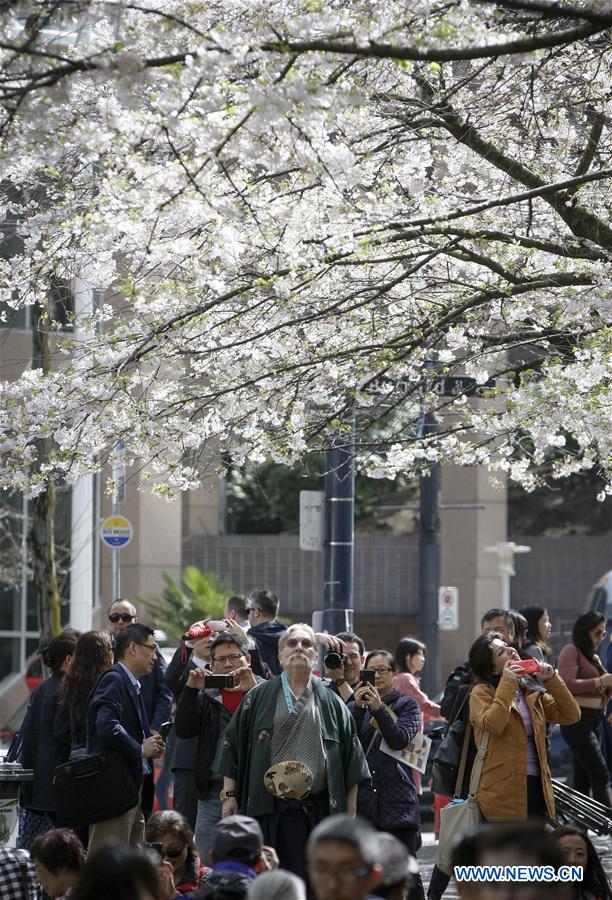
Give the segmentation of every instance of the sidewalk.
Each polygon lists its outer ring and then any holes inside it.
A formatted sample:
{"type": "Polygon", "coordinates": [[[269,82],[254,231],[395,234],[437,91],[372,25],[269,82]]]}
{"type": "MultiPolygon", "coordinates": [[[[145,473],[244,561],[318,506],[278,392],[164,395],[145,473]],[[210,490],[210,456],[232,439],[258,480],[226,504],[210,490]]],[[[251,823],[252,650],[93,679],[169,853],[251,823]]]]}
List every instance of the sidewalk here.
{"type": "MultiPolygon", "coordinates": [[[[418,853],[418,860],[426,894],[436,858],[438,844],[434,837],[433,830],[422,831],[423,844],[418,853]]],[[[612,882],[612,838],[591,833],[589,835],[597,850],[602,860],[603,866],[612,882]]],[[[454,882],[452,878],[443,900],[456,900],[458,893],[454,882]]],[[[425,828],[431,829],[431,823],[426,823],[425,828]]]]}

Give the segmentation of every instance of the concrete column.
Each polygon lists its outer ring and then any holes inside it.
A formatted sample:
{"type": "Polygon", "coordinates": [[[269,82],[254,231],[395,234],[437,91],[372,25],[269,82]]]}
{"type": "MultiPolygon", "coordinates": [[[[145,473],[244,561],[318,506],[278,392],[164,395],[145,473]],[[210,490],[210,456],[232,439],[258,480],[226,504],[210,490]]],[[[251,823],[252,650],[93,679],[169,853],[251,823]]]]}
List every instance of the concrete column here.
{"type": "Polygon", "coordinates": [[[493,554],[485,552],[485,547],[507,539],[507,493],[504,481],[498,488],[492,484],[490,475],[484,468],[452,466],[444,466],[442,470],[441,503],[446,504],[472,503],[484,505],[482,509],[445,510],[441,514],[441,584],[459,588],[459,630],[440,632],[440,651],[442,663],[442,685],[455,666],[466,659],[469,648],[480,631],[480,620],[486,609],[502,606],[502,588],[497,561],[493,554]]]}

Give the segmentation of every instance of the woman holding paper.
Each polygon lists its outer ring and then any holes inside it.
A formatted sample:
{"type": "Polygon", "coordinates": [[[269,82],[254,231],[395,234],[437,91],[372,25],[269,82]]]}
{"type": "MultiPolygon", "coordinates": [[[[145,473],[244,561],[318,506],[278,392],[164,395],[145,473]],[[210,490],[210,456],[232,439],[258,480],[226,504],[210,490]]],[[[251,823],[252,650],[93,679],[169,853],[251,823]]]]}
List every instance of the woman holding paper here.
{"type": "MultiPolygon", "coordinates": [[[[355,719],[357,731],[369,765],[372,781],[370,785],[359,787],[357,808],[360,815],[368,819],[378,828],[396,836],[415,857],[419,842],[420,813],[411,764],[425,764],[417,746],[412,752],[404,750],[420,731],[421,715],[417,701],[395,690],[393,684],[398,665],[389,651],[373,650],[366,656],[365,669],[374,672],[374,685],[362,680],[356,687],[354,700],[347,705],[355,719]]],[[[418,891],[424,896],[419,876],[418,891]]]]}

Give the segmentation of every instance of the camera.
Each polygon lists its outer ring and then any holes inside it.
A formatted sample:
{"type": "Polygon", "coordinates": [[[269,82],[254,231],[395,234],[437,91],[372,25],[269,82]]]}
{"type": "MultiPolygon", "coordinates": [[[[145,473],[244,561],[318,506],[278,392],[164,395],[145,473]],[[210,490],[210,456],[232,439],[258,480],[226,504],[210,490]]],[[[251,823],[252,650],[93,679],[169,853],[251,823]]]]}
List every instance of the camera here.
{"type": "Polygon", "coordinates": [[[143,850],[150,858],[154,865],[161,865],[163,858],[163,853],[162,844],[159,842],[145,842],[143,845],[143,850]]]}
{"type": "Polygon", "coordinates": [[[343,666],[345,655],[342,653],[331,651],[326,654],[324,658],[324,663],[327,669],[337,669],[343,666]]]}
{"type": "Polygon", "coordinates": [[[206,674],[204,680],[204,686],[206,689],[215,688],[219,689],[228,688],[234,688],[236,685],[236,680],[234,675],[206,674]]]}

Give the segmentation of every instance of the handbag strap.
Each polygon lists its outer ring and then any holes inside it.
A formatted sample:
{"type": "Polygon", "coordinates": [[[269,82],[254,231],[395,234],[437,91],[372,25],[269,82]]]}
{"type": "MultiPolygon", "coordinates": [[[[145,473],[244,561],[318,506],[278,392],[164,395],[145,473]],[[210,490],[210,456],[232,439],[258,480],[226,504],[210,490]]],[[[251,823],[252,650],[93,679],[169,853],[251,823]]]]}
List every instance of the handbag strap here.
{"type": "Polygon", "coordinates": [[[478,750],[471,774],[469,790],[469,795],[473,798],[477,792],[488,747],[490,735],[490,732],[485,732],[483,736],[481,744],[478,750]]]}
{"type": "Polygon", "coordinates": [[[468,720],[464,734],[464,736],[457,777],[453,794],[454,798],[460,797],[465,771],[467,759],[467,755],[472,728],[470,720],[468,720]]]}

